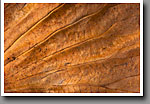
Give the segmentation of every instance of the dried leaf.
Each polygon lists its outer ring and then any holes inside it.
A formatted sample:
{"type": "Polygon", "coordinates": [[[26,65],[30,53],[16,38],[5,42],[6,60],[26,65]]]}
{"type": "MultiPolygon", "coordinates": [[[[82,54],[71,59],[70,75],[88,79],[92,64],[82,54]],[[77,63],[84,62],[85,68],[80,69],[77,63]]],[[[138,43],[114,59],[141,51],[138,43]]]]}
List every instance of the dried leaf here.
{"type": "Polygon", "coordinates": [[[26,4],[5,4],[5,21],[4,46],[5,50],[4,57],[4,74],[5,92],[17,92],[21,93],[24,92],[56,93],[136,93],[140,92],[140,23],[139,25],[140,17],[140,8],[139,4],[98,4],[47,4],[28,3],[26,4]]]}

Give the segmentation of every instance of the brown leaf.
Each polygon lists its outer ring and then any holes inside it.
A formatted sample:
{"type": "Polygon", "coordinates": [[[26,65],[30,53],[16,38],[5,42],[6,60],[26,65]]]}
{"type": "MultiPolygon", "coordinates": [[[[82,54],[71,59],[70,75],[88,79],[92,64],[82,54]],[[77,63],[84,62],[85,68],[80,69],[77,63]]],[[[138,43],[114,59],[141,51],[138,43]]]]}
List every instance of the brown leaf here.
{"type": "Polygon", "coordinates": [[[5,92],[16,92],[23,93],[21,92],[32,93],[36,92],[47,93],[135,93],[140,92],[140,27],[140,8],[139,4],[99,4],[101,3],[93,4],[36,4],[29,3],[25,4],[5,4],[5,22],[4,42],[5,46],[4,61],[5,64],[4,71],[5,92]]]}

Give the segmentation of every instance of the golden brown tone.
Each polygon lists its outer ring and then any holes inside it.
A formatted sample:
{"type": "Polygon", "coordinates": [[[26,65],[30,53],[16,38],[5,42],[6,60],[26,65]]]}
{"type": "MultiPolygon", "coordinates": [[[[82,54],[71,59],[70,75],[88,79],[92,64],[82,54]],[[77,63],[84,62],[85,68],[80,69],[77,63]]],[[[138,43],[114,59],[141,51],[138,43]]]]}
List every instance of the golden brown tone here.
{"type": "Polygon", "coordinates": [[[38,4],[34,3],[28,4],[5,4],[4,9],[5,14],[4,19],[4,65],[4,74],[5,92],[16,92],[23,93],[21,92],[56,93],[126,93],[136,93],[140,92],[140,8],[139,4],[48,4],[38,4]]]}

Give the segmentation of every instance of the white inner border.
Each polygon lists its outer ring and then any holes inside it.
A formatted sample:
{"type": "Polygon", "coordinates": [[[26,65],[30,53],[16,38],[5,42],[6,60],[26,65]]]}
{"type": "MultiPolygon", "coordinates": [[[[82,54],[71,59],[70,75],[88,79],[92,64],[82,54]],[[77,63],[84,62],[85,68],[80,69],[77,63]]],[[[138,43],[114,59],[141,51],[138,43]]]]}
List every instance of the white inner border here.
{"type": "Polygon", "coordinates": [[[50,1],[46,0],[2,0],[1,3],[1,96],[143,96],[143,0],[81,0],[49,0],[50,1]],[[4,3],[140,3],[140,93],[4,93],[4,3]]]}

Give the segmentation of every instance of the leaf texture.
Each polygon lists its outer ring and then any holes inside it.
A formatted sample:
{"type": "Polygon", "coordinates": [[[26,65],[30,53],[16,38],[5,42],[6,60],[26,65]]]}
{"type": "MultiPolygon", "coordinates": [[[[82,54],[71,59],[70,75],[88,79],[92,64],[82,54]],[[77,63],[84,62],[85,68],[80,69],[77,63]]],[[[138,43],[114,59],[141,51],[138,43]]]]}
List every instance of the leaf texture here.
{"type": "Polygon", "coordinates": [[[36,3],[13,4],[6,3],[4,6],[5,15],[4,16],[4,62],[4,74],[5,92],[22,93],[61,93],[140,93],[140,8],[139,4],[113,4],[109,3],[83,4],[76,3],[66,4],[52,4],[48,3],[44,4],[36,3]]]}

